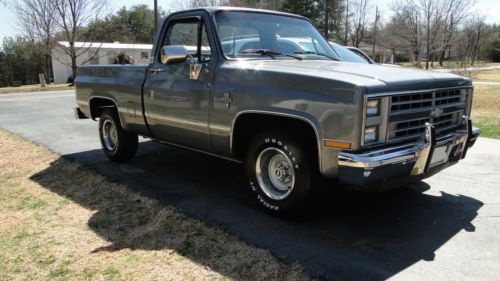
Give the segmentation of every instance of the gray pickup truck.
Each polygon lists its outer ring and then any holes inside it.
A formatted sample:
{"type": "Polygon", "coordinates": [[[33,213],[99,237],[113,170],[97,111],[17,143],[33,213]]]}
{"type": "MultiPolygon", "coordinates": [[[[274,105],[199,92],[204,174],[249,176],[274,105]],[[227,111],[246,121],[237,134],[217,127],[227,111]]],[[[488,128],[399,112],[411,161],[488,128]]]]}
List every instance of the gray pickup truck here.
{"type": "Polygon", "coordinates": [[[104,152],[112,161],[124,161],[134,157],[138,144],[138,136],[244,163],[247,171],[249,184],[258,201],[270,211],[282,214],[300,212],[316,185],[315,179],[328,179],[333,185],[361,189],[386,189],[426,178],[461,160],[480,134],[479,129],[472,127],[470,117],[473,88],[470,79],[450,74],[428,72],[376,65],[342,62],[326,40],[306,17],[270,11],[236,8],[203,8],[173,13],[164,20],[156,35],[149,65],[80,66],[76,79],[76,115],[80,118],[99,119],[99,133],[104,152]]]}

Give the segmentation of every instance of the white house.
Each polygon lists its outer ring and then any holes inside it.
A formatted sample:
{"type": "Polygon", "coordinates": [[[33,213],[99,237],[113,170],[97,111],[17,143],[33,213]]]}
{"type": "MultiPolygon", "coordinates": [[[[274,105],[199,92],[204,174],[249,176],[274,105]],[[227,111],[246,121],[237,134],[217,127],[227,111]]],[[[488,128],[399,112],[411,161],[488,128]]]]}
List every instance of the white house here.
{"type": "MultiPolygon", "coordinates": [[[[77,59],[77,65],[84,63],[88,65],[107,64],[112,64],[118,55],[118,54],[122,53],[131,59],[131,63],[136,64],[147,64],[149,61],[149,56],[152,48],[152,44],[124,44],[116,42],[112,43],[86,42],[75,42],[75,46],[78,50],[78,53],[82,53],[77,59]]],[[[69,47],[69,43],[66,41],[59,41],[57,46],[52,51],[52,63],[54,79],[54,83],[58,84],[67,82],[68,78],[72,76],[71,63],[70,57],[64,52],[63,47],[69,47]]]]}

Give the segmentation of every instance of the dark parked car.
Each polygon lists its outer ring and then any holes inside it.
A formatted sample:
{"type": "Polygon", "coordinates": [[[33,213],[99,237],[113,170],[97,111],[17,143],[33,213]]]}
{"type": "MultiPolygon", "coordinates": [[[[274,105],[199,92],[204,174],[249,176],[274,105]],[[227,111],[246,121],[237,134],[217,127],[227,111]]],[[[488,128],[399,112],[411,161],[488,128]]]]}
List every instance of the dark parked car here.
{"type": "Polygon", "coordinates": [[[333,42],[329,42],[329,43],[342,60],[342,61],[360,63],[371,64],[375,63],[374,61],[363,56],[360,56],[358,53],[354,52],[347,47],[341,45],[333,42]]]}

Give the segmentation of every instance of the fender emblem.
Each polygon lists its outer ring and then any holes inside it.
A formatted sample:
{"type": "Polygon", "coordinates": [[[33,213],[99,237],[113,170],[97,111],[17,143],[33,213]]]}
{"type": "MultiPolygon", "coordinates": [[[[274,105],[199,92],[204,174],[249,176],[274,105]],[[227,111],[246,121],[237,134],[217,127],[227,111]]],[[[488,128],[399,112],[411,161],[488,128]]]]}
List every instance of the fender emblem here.
{"type": "Polygon", "coordinates": [[[217,102],[224,103],[224,107],[229,109],[232,101],[232,99],[229,92],[225,92],[222,97],[214,97],[214,101],[217,102]]]}

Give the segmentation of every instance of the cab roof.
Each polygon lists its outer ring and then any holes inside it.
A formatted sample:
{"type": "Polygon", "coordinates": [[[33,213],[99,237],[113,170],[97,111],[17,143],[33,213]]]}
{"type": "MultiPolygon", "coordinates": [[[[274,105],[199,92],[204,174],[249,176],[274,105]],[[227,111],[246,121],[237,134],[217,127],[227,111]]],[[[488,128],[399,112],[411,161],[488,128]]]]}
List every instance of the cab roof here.
{"type": "Polygon", "coordinates": [[[206,6],[208,7],[203,7],[185,10],[179,11],[172,14],[201,10],[205,11],[211,15],[216,13],[220,11],[231,11],[244,12],[261,13],[278,15],[283,16],[287,16],[310,20],[305,17],[295,14],[294,14],[283,12],[269,10],[259,9],[247,8],[239,7],[217,6],[206,6]]]}

